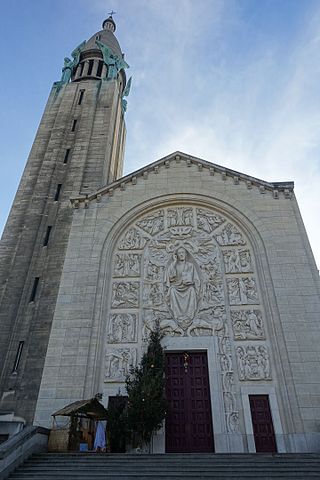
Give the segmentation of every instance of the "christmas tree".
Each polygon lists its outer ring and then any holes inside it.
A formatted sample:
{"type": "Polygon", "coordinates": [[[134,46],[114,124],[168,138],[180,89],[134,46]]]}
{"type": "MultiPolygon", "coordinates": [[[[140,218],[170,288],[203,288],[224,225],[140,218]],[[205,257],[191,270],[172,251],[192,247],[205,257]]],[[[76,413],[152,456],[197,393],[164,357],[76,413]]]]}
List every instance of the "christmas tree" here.
{"type": "Polygon", "coordinates": [[[128,395],[128,405],[127,412],[128,428],[137,438],[138,443],[141,448],[145,444],[150,446],[152,435],[161,428],[166,411],[166,403],[164,395],[165,382],[164,377],[164,353],[161,344],[162,335],[159,330],[151,332],[147,351],[143,356],[140,365],[132,369],[126,380],[126,387],[128,395]]]}

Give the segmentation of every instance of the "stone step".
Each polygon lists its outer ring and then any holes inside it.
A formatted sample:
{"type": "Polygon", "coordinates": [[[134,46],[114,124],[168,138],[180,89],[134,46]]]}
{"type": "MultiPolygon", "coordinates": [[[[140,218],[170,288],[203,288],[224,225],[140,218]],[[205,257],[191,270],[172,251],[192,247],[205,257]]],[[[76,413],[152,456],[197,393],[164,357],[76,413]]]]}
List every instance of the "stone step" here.
{"type": "Polygon", "coordinates": [[[143,454],[112,454],[80,453],[76,452],[63,454],[41,454],[35,455],[11,475],[9,479],[38,480],[53,479],[80,480],[93,479],[120,480],[182,480],[218,479],[231,480],[239,479],[280,480],[304,480],[310,478],[320,479],[320,455],[314,454],[185,454],[159,454],[155,455],[143,454]]]}
{"type": "Polygon", "coordinates": [[[232,464],[241,466],[247,464],[260,466],[265,465],[273,465],[288,464],[303,465],[307,463],[312,464],[316,464],[320,463],[316,460],[302,461],[291,460],[277,461],[278,460],[270,461],[263,461],[255,462],[254,460],[246,461],[236,461],[218,460],[188,461],[182,462],[178,460],[166,461],[133,461],[103,460],[97,459],[95,460],[87,460],[89,461],[76,460],[72,461],[68,460],[59,460],[55,461],[49,460],[42,460],[38,461],[32,460],[32,464],[40,464],[47,465],[51,463],[62,464],[71,463],[69,464],[77,463],[83,465],[88,464],[92,465],[99,464],[103,464],[122,465],[124,461],[126,464],[133,465],[150,465],[154,464],[161,465],[171,465],[176,464],[193,465],[200,465],[204,464],[211,465],[219,465],[232,464]]]}
{"type": "Polygon", "coordinates": [[[270,468],[278,468],[282,467],[289,468],[304,468],[307,466],[320,468],[320,463],[315,461],[311,462],[263,462],[256,463],[252,461],[243,463],[222,461],[214,462],[151,462],[116,462],[100,461],[80,462],[60,461],[36,462],[34,460],[26,462],[25,466],[29,468],[53,468],[58,467],[71,468],[75,467],[82,468],[86,467],[91,468],[100,468],[105,467],[116,468],[131,467],[135,466],[138,468],[153,468],[151,467],[161,468],[165,467],[167,468],[183,466],[185,468],[198,468],[207,467],[211,468],[220,467],[234,467],[243,468],[255,466],[257,469],[270,468]]]}
{"type": "Polygon", "coordinates": [[[311,458],[320,459],[320,453],[241,453],[173,453],[151,454],[121,453],[108,453],[86,452],[69,452],[67,453],[40,453],[33,455],[33,458],[37,458],[48,457],[53,458],[57,457],[66,458],[79,457],[89,458],[93,456],[97,457],[106,456],[109,458],[121,458],[126,459],[130,458],[143,459],[153,459],[160,458],[164,459],[179,458],[184,459],[215,458],[227,458],[231,459],[236,458],[253,458],[258,460],[265,458],[277,458],[281,459],[288,458],[298,458],[307,459],[311,458]]]}
{"type": "MultiPolygon", "coordinates": [[[[247,473],[237,472],[229,473],[225,472],[219,473],[215,473],[209,472],[205,474],[187,475],[183,474],[174,474],[160,473],[156,476],[154,473],[141,475],[140,473],[122,474],[123,473],[112,474],[100,473],[102,474],[87,477],[88,475],[81,477],[77,474],[65,476],[63,472],[55,477],[58,480],[66,479],[70,480],[89,479],[122,480],[181,480],[186,478],[189,480],[195,480],[206,479],[217,480],[221,479],[226,480],[232,480],[236,479],[240,480],[251,479],[257,479],[257,473],[253,471],[247,473]]],[[[292,480],[319,479],[319,473],[315,472],[316,473],[273,473],[271,474],[266,472],[265,474],[259,476],[259,480],[292,480]]],[[[49,478],[46,474],[40,475],[15,475],[10,476],[10,480],[16,480],[20,479],[29,480],[45,480],[49,478]]]]}
{"type": "MultiPolygon", "coordinates": [[[[84,467],[80,466],[52,466],[51,468],[37,467],[23,466],[23,472],[46,472],[53,475],[58,471],[62,470],[67,473],[76,471],[81,472],[87,472],[112,471],[110,472],[119,471],[125,472],[128,471],[132,471],[133,466],[128,466],[124,465],[116,468],[112,466],[105,466],[107,465],[93,467],[87,466],[84,467]]],[[[231,471],[235,470],[240,471],[247,471],[252,470],[255,466],[246,466],[239,468],[232,465],[208,466],[200,466],[202,467],[194,466],[188,467],[181,465],[175,465],[173,466],[168,466],[164,469],[168,471],[195,472],[216,471],[231,471]]],[[[275,465],[273,466],[269,466],[262,468],[255,468],[255,472],[274,471],[317,471],[320,473],[320,466],[308,466],[310,465],[295,467],[297,466],[275,465]]],[[[144,466],[134,467],[141,472],[148,471],[159,472],[163,471],[162,466],[144,466]]]]}
{"type": "Polygon", "coordinates": [[[206,463],[218,464],[216,463],[231,463],[229,462],[240,464],[252,463],[260,465],[260,464],[277,463],[293,462],[296,464],[302,464],[306,462],[316,463],[320,462],[320,457],[316,457],[298,458],[294,457],[290,458],[286,457],[267,457],[233,458],[233,459],[225,457],[189,458],[179,458],[175,457],[163,458],[152,458],[152,456],[146,458],[142,458],[138,456],[118,457],[112,457],[107,454],[93,455],[85,457],[33,457],[31,461],[37,463],[64,462],[95,463],[99,462],[114,463],[118,463],[122,464],[122,462],[138,464],[149,463],[165,464],[179,462],[190,464],[195,463],[197,464],[206,463]]]}
{"type": "Polygon", "coordinates": [[[204,464],[197,464],[185,465],[180,463],[170,464],[162,464],[158,465],[152,464],[112,464],[105,463],[89,464],[80,464],[60,463],[58,464],[28,464],[23,468],[30,470],[34,469],[41,470],[45,469],[48,470],[56,470],[62,467],[69,470],[74,468],[79,469],[99,469],[104,468],[110,470],[121,469],[125,469],[129,470],[134,467],[141,469],[155,469],[159,470],[163,468],[172,469],[182,468],[185,470],[191,470],[223,468],[241,469],[248,468],[255,468],[260,471],[266,469],[274,470],[275,469],[292,469],[303,470],[307,469],[309,470],[320,469],[319,465],[315,463],[301,464],[267,464],[257,465],[253,463],[243,465],[230,463],[204,464]]]}

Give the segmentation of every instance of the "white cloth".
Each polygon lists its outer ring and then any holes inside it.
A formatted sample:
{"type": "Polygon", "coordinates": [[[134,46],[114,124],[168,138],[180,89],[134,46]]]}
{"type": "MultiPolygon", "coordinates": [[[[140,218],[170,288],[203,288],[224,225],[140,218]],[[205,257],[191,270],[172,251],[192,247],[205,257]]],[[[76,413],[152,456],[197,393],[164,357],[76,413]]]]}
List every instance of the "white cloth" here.
{"type": "Polygon", "coordinates": [[[101,449],[105,449],[106,447],[106,421],[98,421],[95,435],[94,448],[95,450],[99,448],[101,449]]]}

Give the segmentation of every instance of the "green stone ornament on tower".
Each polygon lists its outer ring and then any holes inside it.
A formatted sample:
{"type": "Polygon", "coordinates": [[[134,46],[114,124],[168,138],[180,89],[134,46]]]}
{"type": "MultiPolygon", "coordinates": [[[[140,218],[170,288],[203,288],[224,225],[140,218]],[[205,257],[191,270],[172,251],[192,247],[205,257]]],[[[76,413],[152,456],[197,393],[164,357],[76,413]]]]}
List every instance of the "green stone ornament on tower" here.
{"type": "Polygon", "coordinates": [[[118,72],[122,69],[129,68],[129,65],[125,62],[123,58],[121,58],[112,52],[110,48],[98,40],[96,40],[96,44],[100,49],[102,53],[104,62],[108,69],[107,80],[112,80],[117,78],[118,72]]]}
{"type": "Polygon", "coordinates": [[[62,69],[62,76],[60,82],[64,84],[69,82],[71,78],[72,72],[72,70],[78,66],[80,59],[80,57],[81,51],[84,46],[86,42],[87,41],[84,41],[79,45],[72,51],[71,55],[73,58],[73,60],[67,57],[64,58],[64,65],[62,69]]]}
{"type": "Polygon", "coordinates": [[[126,112],[127,108],[127,100],[123,98],[128,96],[130,92],[132,80],[132,78],[131,76],[122,94],[122,109],[123,113],[126,112]]]}

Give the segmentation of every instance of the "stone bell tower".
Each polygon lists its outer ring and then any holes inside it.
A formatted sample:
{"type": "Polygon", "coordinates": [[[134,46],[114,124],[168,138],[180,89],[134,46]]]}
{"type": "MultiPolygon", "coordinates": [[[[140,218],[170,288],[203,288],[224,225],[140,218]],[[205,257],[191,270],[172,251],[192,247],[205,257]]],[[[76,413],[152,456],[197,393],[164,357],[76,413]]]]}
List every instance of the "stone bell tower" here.
{"type": "MultiPolygon", "coordinates": [[[[88,41],[80,44],[72,53],[72,60],[65,57],[61,80],[54,83],[29,156],[1,241],[0,258],[0,430],[7,426],[12,433],[19,422],[32,422],[38,393],[66,250],[72,217],[69,198],[80,195],[84,197],[122,176],[125,139],[125,126],[124,115],[127,103],[124,97],[129,94],[130,82],[126,83],[125,69],[129,67],[125,61],[115,34],[116,25],[111,15],[103,23],[102,30],[93,35],[88,41]]],[[[79,295],[85,294],[79,285],[79,295]]]]}

